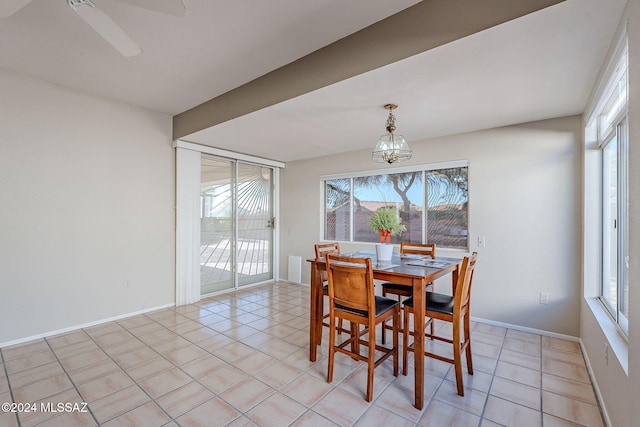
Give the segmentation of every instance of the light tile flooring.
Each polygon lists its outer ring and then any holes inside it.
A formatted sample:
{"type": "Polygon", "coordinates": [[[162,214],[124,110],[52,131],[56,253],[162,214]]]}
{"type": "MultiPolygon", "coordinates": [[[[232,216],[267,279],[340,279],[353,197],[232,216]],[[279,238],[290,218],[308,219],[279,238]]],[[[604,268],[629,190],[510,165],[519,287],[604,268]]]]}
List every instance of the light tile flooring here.
{"type": "Polygon", "coordinates": [[[157,311],[0,350],[3,365],[0,374],[0,402],[33,403],[32,412],[0,413],[0,426],[164,426],[335,426],[452,426],[456,427],[535,426],[604,426],[578,343],[476,323],[472,331],[475,375],[465,377],[465,397],[457,396],[451,365],[431,359],[426,360],[425,410],[413,408],[413,372],[393,378],[390,359],[376,369],[373,402],[365,402],[366,366],[338,353],[333,384],[326,383],[328,339],[324,339],[317,364],[308,362],[308,322],[309,288],[297,285],[277,283],[207,299],[193,305],[157,311]],[[57,410],[60,402],[76,412],[45,411],[47,403],[57,410]],[[85,412],[80,412],[83,402],[88,402],[85,412]]]}

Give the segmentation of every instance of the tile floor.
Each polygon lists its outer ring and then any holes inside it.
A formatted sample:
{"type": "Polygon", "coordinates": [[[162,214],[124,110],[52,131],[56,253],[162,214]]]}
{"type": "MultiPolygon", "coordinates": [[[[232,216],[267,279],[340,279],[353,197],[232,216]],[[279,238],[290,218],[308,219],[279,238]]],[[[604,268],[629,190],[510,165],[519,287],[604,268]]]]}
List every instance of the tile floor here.
{"type": "Polygon", "coordinates": [[[333,384],[326,383],[326,338],[316,363],[308,362],[309,288],[281,282],[206,299],[194,305],[156,311],[0,350],[3,365],[0,374],[0,402],[32,403],[31,412],[0,412],[0,426],[255,426],[420,426],[424,427],[567,426],[604,426],[578,343],[477,323],[472,329],[475,375],[465,377],[465,397],[456,395],[452,365],[427,358],[425,410],[419,411],[413,407],[413,375],[393,377],[390,359],[376,369],[373,402],[365,402],[366,366],[338,353],[333,384]],[[58,409],[57,403],[69,405],[58,409]]]}

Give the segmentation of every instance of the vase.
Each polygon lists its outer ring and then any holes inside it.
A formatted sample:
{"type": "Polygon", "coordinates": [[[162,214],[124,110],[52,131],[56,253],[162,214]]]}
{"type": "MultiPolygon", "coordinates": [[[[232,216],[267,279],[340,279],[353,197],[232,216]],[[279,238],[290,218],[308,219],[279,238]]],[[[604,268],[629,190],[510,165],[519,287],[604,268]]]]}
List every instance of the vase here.
{"type": "Polygon", "coordinates": [[[376,253],[377,261],[389,261],[392,259],[393,249],[393,244],[379,243],[377,244],[376,245],[376,253]]]}

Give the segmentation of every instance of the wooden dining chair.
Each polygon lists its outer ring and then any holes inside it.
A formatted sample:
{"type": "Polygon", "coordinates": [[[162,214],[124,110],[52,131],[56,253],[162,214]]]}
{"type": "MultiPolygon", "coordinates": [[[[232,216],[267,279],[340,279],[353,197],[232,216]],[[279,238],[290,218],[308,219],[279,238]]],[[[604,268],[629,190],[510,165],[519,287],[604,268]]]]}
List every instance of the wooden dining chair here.
{"type": "MultiPolygon", "coordinates": [[[[462,379],[462,352],[466,353],[467,370],[469,374],[473,375],[470,327],[470,298],[473,275],[476,264],[477,252],[474,252],[471,257],[464,257],[459,273],[458,280],[454,288],[453,296],[431,292],[426,292],[426,300],[425,317],[430,319],[426,322],[432,325],[435,319],[452,323],[452,338],[441,336],[436,336],[433,332],[424,334],[427,338],[439,340],[452,344],[454,355],[453,359],[425,351],[425,355],[440,360],[454,364],[458,396],[464,396],[464,390],[462,379]],[[461,326],[464,334],[461,342],[461,326]]],[[[403,325],[405,332],[410,330],[409,322],[410,314],[414,313],[413,296],[404,301],[403,305],[404,317],[403,325]]],[[[413,342],[410,347],[408,342],[410,333],[403,334],[403,375],[407,375],[407,365],[408,351],[414,351],[413,342]]],[[[412,331],[414,335],[420,331],[412,331]]]]}
{"type": "MultiPolygon", "coordinates": [[[[330,243],[314,244],[315,258],[316,261],[322,258],[325,258],[327,254],[336,255],[340,255],[340,247],[338,242],[332,242],[330,243]]],[[[323,285],[322,292],[323,290],[323,298],[328,295],[328,279],[326,271],[320,271],[321,278],[323,285]]],[[[329,327],[329,323],[324,320],[329,318],[329,314],[323,315],[323,326],[329,327]]],[[[338,324],[338,329],[340,335],[343,331],[343,323],[341,319],[338,324]]]]}
{"type": "Polygon", "coordinates": [[[339,352],[349,355],[354,359],[367,362],[368,366],[367,386],[365,400],[370,403],[373,395],[373,387],[374,369],[382,363],[389,357],[393,357],[393,375],[398,376],[398,333],[400,308],[397,301],[379,296],[375,296],[372,262],[370,258],[352,258],[333,255],[326,255],[328,278],[330,319],[330,334],[327,381],[331,384],[333,377],[335,353],[339,352]],[[389,348],[376,344],[376,326],[390,318],[393,319],[393,347],[389,348]],[[349,321],[351,325],[351,338],[336,346],[336,333],[335,329],[336,319],[344,319],[349,321]],[[368,332],[366,341],[362,338],[359,325],[363,325],[368,332]],[[367,356],[360,355],[360,344],[368,347],[367,356]],[[382,352],[381,356],[376,361],[375,356],[376,351],[382,352]],[[346,348],[351,344],[351,350],[346,348]]]}
{"type": "MultiPolygon", "coordinates": [[[[406,254],[429,256],[432,258],[436,258],[436,244],[427,244],[404,242],[400,242],[400,255],[408,255],[406,254]]],[[[391,282],[386,282],[382,284],[382,296],[386,296],[389,294],[397,295],[398,302],[402,302],[402,297],[412,297],[412,288],[408,286],[391,282]]],[[[385,324],[382,331],[382,343],[384,344],[386,340],[385,330],[391,328],[385,324]]],[[[427,290],[431,290],[432,284],[427,284],[427,290]]],[[[400,329],[400,333],[404,333],[404,329],[400,329]]]]}

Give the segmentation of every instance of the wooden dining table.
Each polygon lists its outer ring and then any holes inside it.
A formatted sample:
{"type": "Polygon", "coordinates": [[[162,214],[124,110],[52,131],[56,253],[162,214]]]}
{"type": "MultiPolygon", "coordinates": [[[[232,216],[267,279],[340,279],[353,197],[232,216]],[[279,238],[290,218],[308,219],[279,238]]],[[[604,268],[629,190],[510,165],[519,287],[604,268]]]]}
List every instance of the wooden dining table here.
{"type": "MultiPolygon", "coordinates": [[[[452,274],[452,290],[458,279],[458,272],[462,259],[446,257],[438,257],[434,258],[417,255],[401,255],[394,253],[391,261],[377,262],[375,251],[361,251],[350,254],[341,254],[341,256],[350,256],[360,258],[372,258],[374,279],[402,284],[413,288],[414,302],[414,326],[416,331],[422,331],[425,327],[425,294],[427,284],[450,273],[452,274]]],[[[323,300],[321,271],[326,270],[326,263],[324,258],[307,260],[311,265],[310,316],[310,352],[309,357],[311,362],[315,362],[317,358],[317,347],[321,344],[322,332],[323,300]]],[[[418,409],[422,409],[424,404],[424,334],[415,334],[414,354],[415,396],[414,406],[418,409]]]]}

